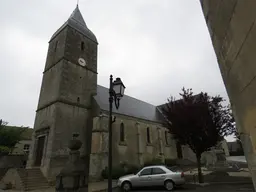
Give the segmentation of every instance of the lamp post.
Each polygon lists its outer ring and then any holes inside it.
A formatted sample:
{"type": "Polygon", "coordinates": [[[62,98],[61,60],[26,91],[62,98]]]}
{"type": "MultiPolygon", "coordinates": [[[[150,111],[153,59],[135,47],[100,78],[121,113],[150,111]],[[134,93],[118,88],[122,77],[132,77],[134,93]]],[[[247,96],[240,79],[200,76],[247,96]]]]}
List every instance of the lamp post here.
{"type": "Polygon", "coordinates": [[[109,143],[108,162],[108,192],[112,192],[112,123],[116,120],[114,119],[113,121],[112,117],[113,101],[115,104],[116,109],[118,109],[120,104],[120,100],[123,96],[125,87],[120,78],[116,78],[116,79],[113,83],[113,77],[114,76],[110,75],[110,79],[109,96],[109,143]]]}

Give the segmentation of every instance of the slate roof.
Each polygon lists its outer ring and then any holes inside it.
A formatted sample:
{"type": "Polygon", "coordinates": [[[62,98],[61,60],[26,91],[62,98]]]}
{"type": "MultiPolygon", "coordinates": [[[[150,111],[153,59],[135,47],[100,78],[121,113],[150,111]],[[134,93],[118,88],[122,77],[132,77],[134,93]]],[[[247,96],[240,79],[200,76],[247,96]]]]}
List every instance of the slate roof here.
{"type": "MultiPolygon", "coordinates": [[[[159,110],[156,106],[126,95],[124,95],[122,99],[120,101],[120,106],[118,110],[117,111],[115,107],[113,107],[113,113],[121,114],[138,118],[155,122],[162,123],[163,121],[163,117],[159,110]]],[[[109,111],[109,103],[108,98],[109,100],[109,95],[108,88],[98,85],[97,88],[97,94],[95,97],[95,99],[102,110],[109,111]]]]}
{"type": "Polygon", "coordinates": [[[69,26],[78,31],[96,43],[98,43],[96,37],[90,29],[89,30],[86,24],[78,7],[77,5],[75,9],[67,21],[54,33],[50,40],[50,41],[60,32],[67,26],[69,26]]]}
{"type": "MultiPolygon", "coordinates": [[[[157,107],[162,114],[163,109],[166,109],[164,110],[168,109],[167,106],[167,101],[166,103],[158,106],[157,107]]],[[[193,97],[194,99],[199,98],[200,94],[195,94],[197,95],[193,95],[193,97]]],[[[181,99],[177,99],[179,100],[175,100],[175,103],[181,102],[183,100],[181,99]]]]}

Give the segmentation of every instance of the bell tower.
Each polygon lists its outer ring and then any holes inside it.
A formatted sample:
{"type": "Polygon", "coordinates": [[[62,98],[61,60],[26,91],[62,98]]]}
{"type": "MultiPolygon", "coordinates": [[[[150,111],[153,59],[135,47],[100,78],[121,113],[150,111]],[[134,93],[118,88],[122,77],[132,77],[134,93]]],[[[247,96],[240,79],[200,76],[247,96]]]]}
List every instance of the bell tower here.
{"type": "Polygon", "coordinates": [[[78,7],[78,5],[66,22],[54,33],[49,42],[48,52],[45,66],[37,110],[34,125],[34,132],[32,138],[32,142],[27,168],[36,167],[40,167],[44,175],[50,180],[54,180],[59,171],[66,163],[68,155],[68,142],[72,137],[72,133],[79,133],[80,139],[83,143],[81,154],[86,154],[86,145],[85,141],[88,128],[88,121],[91,121],[90,113],[92,102],[92,96],[96,95],[97,87],[97,47],[98,43],[94,34],[90,31],[85,22],[78,7]]]}

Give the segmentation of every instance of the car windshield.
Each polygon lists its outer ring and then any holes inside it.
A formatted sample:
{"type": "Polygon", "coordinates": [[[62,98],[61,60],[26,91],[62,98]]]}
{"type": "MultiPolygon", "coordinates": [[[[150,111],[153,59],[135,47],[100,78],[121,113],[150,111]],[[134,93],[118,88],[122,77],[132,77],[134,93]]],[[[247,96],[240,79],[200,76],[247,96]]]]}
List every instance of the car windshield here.
{"type": "Polygon", "coordinates": [[[137,175],[142,169],[139,169],[138,171],[133,174],[137,175]]]}

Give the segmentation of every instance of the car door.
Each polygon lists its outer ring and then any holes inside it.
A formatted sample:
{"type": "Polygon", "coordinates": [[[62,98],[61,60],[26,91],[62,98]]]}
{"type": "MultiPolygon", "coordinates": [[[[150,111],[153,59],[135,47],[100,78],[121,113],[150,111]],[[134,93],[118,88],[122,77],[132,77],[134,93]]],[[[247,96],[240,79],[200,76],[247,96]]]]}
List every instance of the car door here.
{"type": "Polygon", "coordinates": [[[152,167],[152,177],[151,175],[152,181],[152,185],[157,186],[163,186],[164,184],[165,179],[166,177],[166,173],[162,168],[158,167],[154,167],[153,169],[152,167]]]}
{"type": "Polygon", "coordinates": [[[144,168],[139,174],[138,180],[138,184],[137,186],[143,187],[152,186],[150,185],[152,180],[152,179],[151,175],[152,177],[152,168],[144,168]]]}

